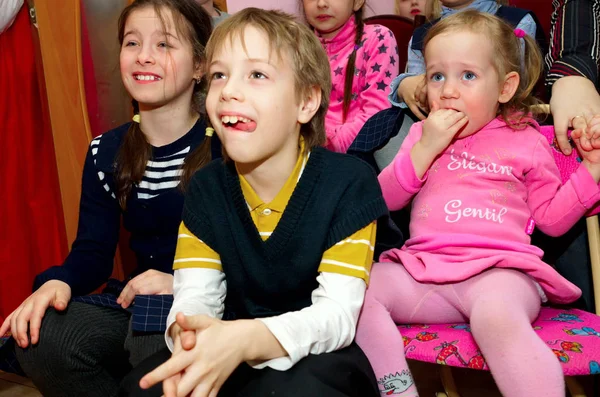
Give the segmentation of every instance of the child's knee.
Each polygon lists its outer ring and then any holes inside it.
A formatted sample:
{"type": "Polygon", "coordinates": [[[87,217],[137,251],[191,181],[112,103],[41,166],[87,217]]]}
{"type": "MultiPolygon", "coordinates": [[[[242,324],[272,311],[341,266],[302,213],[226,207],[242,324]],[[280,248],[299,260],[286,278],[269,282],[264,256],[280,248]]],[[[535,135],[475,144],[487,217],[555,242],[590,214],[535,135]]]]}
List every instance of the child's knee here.
{"type": "Polygon", "coordinates": [[[482,337],[498,339],[507,339],[512,340],[531,328],[532,319],[527,310],[517,305],[512,305],[502,301],[497,301],[492,304],[488,300],[472,311],[470,319],[471,329],[475,338],[482,337]]]}

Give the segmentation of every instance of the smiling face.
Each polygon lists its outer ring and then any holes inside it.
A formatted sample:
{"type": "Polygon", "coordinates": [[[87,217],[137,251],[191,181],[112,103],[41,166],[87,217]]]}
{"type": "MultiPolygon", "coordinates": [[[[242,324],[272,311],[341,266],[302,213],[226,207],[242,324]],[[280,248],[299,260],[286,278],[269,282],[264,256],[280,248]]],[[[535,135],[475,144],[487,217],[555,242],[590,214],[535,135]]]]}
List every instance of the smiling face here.
{"type": "Polygon", "coordinates": [[[463,137],[472,134],[488,123],[496,117],[500,101],[506,101],[502,94],[502,84],[493,62],[492,46],[489,40],[481,34],[468,31],[458,31],[439,34],[431,39],[427,44],[425,50],[427,92],[430,109],[435,105],[442,109],[453,109],[465,113],[468,117],[468,123],[459,136],[463,137]]]}
{"type": "Polygon", "coordinates": [[[250,25],[245,28],[240,37],[230,35],[215,52],[210,62],[209,71],[210,84],[206,102],[207,113],[227,153],[236,163],[259,165],[272,158],[271,166],[276,166],[278,158],[295,159],[298,147],[300,125],[309,122],[318,107],[320,96],[313,110],[308,109],[306,100],[298,98],[295,88],[295,73],[285,50],[281,48],[280,55],[271,46],[265,33],[250,25]]]}
{"type": "Polygon", "coordinates": [[[355,11],[358,11],[364,5],[364,0],[303,0],[304,11],[307,20],[310,25],[320,33],[322,37],[329,39],[334,37],[341,29],[346,22],[351,18],[355,11]]]}
{"type": "Polygon", "coordinates": [[[123,40],[120,53],[120,67],[122,80],[128,92],[139,104],[141,108],[155,108],[167,105],[174,105],[189,106],[194,86],[194,78],[200,78],[200,73],[198,67],[194,61],[192,47],[188,40],[177,32],[171,11],[164,8],[161,13],[164,21],[164,27],[153,7],[145,7],[131,12],[125,23],[123,40]]]}
{"type": "Polygon", "coordinates": [[[413,19],[417,15],[423,15],[425,11],[425,6],[426,0],[397,0],[396,5],[396,11],[398,15],[408,18],[413,19]]]}

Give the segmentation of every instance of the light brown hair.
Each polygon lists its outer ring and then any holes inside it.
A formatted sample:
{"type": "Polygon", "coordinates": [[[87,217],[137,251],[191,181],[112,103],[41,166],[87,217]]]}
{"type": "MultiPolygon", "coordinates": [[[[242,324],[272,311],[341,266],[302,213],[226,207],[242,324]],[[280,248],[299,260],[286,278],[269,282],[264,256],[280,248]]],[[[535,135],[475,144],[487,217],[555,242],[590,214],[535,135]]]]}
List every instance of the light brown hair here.
{"type": "Polygon", "coordinates": [[[356,56],[357,51],[360,47],[364,30],[363,13],[365,2],[361,8],[354,12],[356,27],[355,37],[353,50],[349,57],[346,65],[344,85],[343,110],[343,117],[342,121],[345,122],[347,117],[352,97],[352,86],[355,72],[356,56]]]}
{"type": "Polygon", "coordinates": [[[501,103],[499,107],[498,112],[511,128],[517,129],[523,128],[529,119],[529,115],[533,112],[533,105],[540,104],[539,100],[531,94],[542,72],[542,56],[536,40],[526,35],[522,38],[518,38],[515,34],[513,27],[494,15],[473,10],[467,10],[450,16],[441,20],[430,29],[424,40],[424,54],[428,43],[435,37],[441,34],[451,32],[468,31],[483,35],[488,41],[492,47],[493,58],[492,63],[502,82],[509,72],[517,72],[520,77],[519,85],[513,97],[506,103],[501,103]],[[524,58],[522,61],[522,45],[524,45],[524,58]]]}
{"type": "MultiPolygon", "coordinates": [[[[212,20],[202,7],[193,1],[183,0],[136,0],[122,11],[118,23],[118,39],[121,46],[123,45],[125,24],[132,12],[148,7],[152,7],[159,18],[166,33],[167,28],[164,14],[167,9],[171,12],[175,29],[180,37],[191,45],[194,63],[199,66],[205,64],[205,45],[211,33],[212,25],[212,20]]],[[[152,156],[152,149],[138,123],[133,121],[125,135],[117,156],[115,181],[117,199],[122,209],[126,208],[127,200],[132,190],[133,186],[141,182],[148,162],[152,156]]],[[[211,141],[210,137],[205,137],[203,143],[187,156],[183,166],[180,185],[180,189],[185,189],[192,175],[200,168],[211,160],[211,141]]],[[[195,84],[192,99],[192,110],[204,117],[205,85],[204,80],[199,84],[195,84]]],[[[133,100],[134,115],[140,111],[137,102],[133,100]]],[[[165,41],[169,36],[165,34],[165,41]]]]}
{"type": "Polygon", "coordinates": [[[245,49],[244,33],[247,26],[252,26],[265,34],[269,42],[271,51],[275,51],[281,61],[286,56],[294,72],[296,100],[300,101],[308,96],[311,87],[318,87],[321,92],[321,104],[310,122],[302,125],[300,131],[307,149],[323,145],[326,137],[324,123],[329,104],[329,98],[331,90],[331,75],[328,58],[320,43],[314,34],[309,28],[295,21],[294,17],[280,11],[266,10],[255,8],[245,8],[219,24],[215,29],[206,46],[206,64],[210,65],[217,51],[224,46],[228,39],[230,44],[238,38],[245,49]]]}

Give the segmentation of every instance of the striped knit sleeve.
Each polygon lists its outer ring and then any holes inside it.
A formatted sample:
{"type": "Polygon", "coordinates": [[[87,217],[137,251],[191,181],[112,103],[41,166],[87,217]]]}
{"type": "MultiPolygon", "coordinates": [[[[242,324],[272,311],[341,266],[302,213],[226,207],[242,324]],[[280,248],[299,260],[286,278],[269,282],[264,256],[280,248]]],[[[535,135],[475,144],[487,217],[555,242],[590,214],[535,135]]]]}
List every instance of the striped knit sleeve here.
{"type": "Polygon", "coordinates": [[[547,71],[546,84],[549,88],[559,78],[572,75],[586,77],[599,86],[598,77],[598,64],[600,60],[600,0],[553,0],[554,11],[552,15],[550,37],[550,48],[545,60],[547,71]]]}
{"type": "MultiPolygon", "coordinates": [[[[108,181],[103,171],[97,170],[97,175],[99,180],[102,185],[103,189],[109,194],[110,194],[113,199],[116,199],[116,195],[109,186],[108,181]]],[[[102,136],[102,134],[91,141],[90,146],[91,151],[93,160],[95,167],[97,164],[97,156],[102,136]]]]}
{"type": "Polygon", "coordinates": [[[192,233],[182,221],[179,228],[177,244],[173,268],[175,270],[187,268],[206,268],[223,271],[219,254],[192,233]]]}
{"type": "Polygon", "coordinates": [[[371,266],[373,261],[374,249],[376,234],[376,222],[372,222],[349,237],[339,242],[324,252],[318,271],[323,272],[336,273],[359,278],[368,283],[371,266]]]}

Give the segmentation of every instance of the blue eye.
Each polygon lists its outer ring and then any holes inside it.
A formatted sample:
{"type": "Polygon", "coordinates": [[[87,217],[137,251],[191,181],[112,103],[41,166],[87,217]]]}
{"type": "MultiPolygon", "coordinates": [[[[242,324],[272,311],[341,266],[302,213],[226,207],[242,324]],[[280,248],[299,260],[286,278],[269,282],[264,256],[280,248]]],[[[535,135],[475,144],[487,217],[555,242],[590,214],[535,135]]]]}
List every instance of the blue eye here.
{"type": "Polygon", "coordinates": [[[266,75],[261,72],[256,71],[252,71],[254,72],[251,72],[250,77],[253,79],[266,79],[267,77],[266,75]]]}
{"type": "Polygon", "coordinates": [[[435,74],[431,75],[430,80],[434,82],[439,82],[444,80],[444,76],[440,73],[433,73],[435,74]]]}
{"type": "Polygon", "coordinates": [[[477,76],[472,72],[471,72],[468,71],[463,74],[463,78],[466,80],[471,81],[475,79],[476,79],[477,76]]]}
{"type": "Polygon", "coordinates": [[[225,77],[226,76],[222,73],[220,72],[216,72],[211,74],[211,80],[215,80],[224,79],[225,77]]]}

